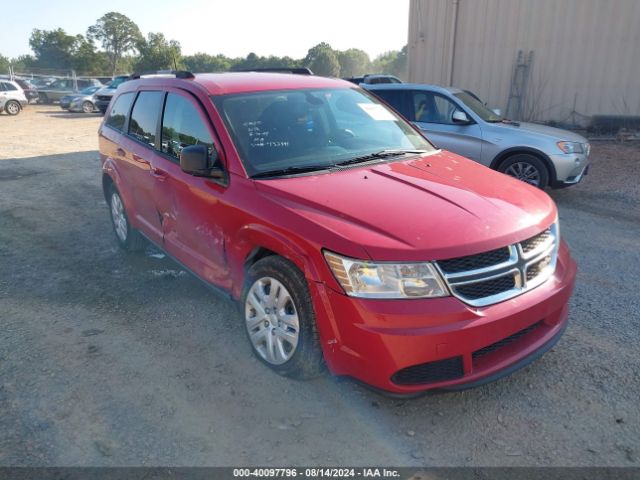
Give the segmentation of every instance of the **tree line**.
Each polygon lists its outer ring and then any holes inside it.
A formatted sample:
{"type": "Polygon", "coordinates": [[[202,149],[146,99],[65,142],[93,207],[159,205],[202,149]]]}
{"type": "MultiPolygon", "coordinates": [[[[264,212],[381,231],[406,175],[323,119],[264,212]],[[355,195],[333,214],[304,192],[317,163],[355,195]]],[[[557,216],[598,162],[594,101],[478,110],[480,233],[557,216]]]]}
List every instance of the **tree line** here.
{"type": "Polygon", "coordinates": [[[10,59],[0,54],[0,73],[8,72],[10,66],[18,73],[43,73],[75,70],[78,75],[97,76],[112,76],[123,73],[143,72],[168,69],[186,69],[193,72],[209,72],[243,70],[274,67],[307,67],[319,75],[337,77],[359,76],[368,73],[388,73],[405,78],[407,65],[407,48],[382,54],[371,60],[368,54],[362,50],[353,48],[342,51],[333,49],[328,43],[323,42],[310,48],[305,58],[297,59],[286,56],[259,56],[251,52],[245,57],[232,58],[221,54],[198,53],[191,55],[183,55],[179,41],[167,39],[161,32],[150,32],[144,37],[135,22],[119,12],[108,12],[88,28],[86,35],[70,35],[62,29],[46,30],[34,29],[28,42],[33,53],[10,59]]]}

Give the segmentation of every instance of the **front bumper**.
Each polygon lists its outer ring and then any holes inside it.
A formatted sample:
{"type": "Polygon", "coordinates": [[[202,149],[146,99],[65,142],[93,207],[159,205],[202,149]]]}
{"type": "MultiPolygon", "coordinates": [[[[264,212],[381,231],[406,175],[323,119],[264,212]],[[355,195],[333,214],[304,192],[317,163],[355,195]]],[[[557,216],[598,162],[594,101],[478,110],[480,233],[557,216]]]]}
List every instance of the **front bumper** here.
{"type": "Polygon", "coordinates": [[[555,275],[542,285],[515,298],[482,308],[473,308],[452,297],[420,300],[376,300],[352,298],[323,286],[319,286],[318,319],[333,331],[334,339],[323,335],[323,347],[330,370],[335,374],[351,376],[375,388],[398,394],[414,394],[431,389],[457,389],[474,386],[497,379],[532,361],[553,345],[567,325],[568,303],[575,281],[576,267],[565,244],[561,243],[555,275]]]}
{"type": "Polygon", "coordinates": [[[590,162],[589,155],[585,153],[579,154],[564,154],[550,155],[549,158],[553,165],[555,170],[555,182],[554,187],[568,186],[579,183],[588,172],[590,162]]]}

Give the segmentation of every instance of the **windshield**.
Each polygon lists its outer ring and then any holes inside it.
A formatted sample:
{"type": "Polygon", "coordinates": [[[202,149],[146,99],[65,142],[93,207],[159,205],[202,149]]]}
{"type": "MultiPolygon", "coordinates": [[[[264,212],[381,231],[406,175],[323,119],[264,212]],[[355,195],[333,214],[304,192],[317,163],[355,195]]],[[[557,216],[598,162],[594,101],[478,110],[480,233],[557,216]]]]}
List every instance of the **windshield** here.
{"type": "Polygon", "coordinates": [[[118,77],[108,83],[108,88],[112,89],[116,89],[119,85],[125,82],[128,78],[126,77],[118,77]]]}
{"type": "Polygon", "coordinates": [[[79,92],[84,95],[89,95],[94,93],[101,87],[88,87],[84,89],[79,92]]]}
{"type": "Polygon", "coordinates": [[[470,109],[483,120],[487,122],[499,122],[503,120],[503,117],[497,114],[488,108],[480,101],[471,95],[466,92],[460,92],[453,95],[461,101],[470,109]]]}
{"type": "Polygon", "coordinates": [[[281,170],[330,168],[340,163],[356,163],[362,156],[362,161],[372,161],[371,155],[384,154],[377,158],[381,160],[421,151],[431,151],[435,148],[408,124],[373,97],[358,89],[305,89],[301,90],[274,91],[217,96],[211,97],[226,123],[249,176],[281,170]]]}

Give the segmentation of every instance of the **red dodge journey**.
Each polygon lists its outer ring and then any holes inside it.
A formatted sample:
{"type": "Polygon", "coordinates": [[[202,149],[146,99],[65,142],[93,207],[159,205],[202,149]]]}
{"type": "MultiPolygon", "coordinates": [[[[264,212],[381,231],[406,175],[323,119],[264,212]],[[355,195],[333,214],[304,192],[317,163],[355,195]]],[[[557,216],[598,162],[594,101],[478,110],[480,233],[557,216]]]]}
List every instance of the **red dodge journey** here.
{"type": "Polygon", "coordinates": [[[528,364],[553,346],[565,328],[577,268],[561,238],[556,205],[543,191],[432,145],[422,134],[393,110],[352,83],[310,75],[256,72],[193,75],[187,71],[148,77],[122,83],[111,101],[99,131],[103,186],[117,240],[127,250],[139,250],[148,240],[192,273],[238,303],[248,339],[257,357],[278,373],[295,378],[310,378],[328,368],[333,374],[353,377],[378,389],[399,394],[412,394],[431,389],[459,389],[486,383],[528,364]]]}

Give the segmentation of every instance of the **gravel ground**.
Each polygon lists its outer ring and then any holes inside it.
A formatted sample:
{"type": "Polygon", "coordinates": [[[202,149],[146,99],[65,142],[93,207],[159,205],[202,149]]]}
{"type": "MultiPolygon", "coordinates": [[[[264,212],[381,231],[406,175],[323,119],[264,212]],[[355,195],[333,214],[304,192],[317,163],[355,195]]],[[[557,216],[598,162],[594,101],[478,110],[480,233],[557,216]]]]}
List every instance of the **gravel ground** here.
{"type": "Polygon", "coordinates": [[[304,465],[308,464],[478,466],[637,466],[640,461],[640,375],[638,349],[640,341],[640,216],[638,186],[640,155],[639,144],[596,144],[593,149],[593,169],[580,186],[550,193],[559,204],[562,231],[580,268],[576,290],[571,302],[571,323],[565,335],[541,360],[503,380],[469,391],[402,400],[387,399],[350,381],[327,375],[311,382],[297,382],[278,377],[253,359],[235,308],[212,293],[166,258],[156,258],[153,251],[138,255],[125,254],[116,247],[101,191],[95,132],[99,117],[62,114],[54,107],[31,106],[15,118],[0,115],[0,423],[0,465],[304,465]]]}

